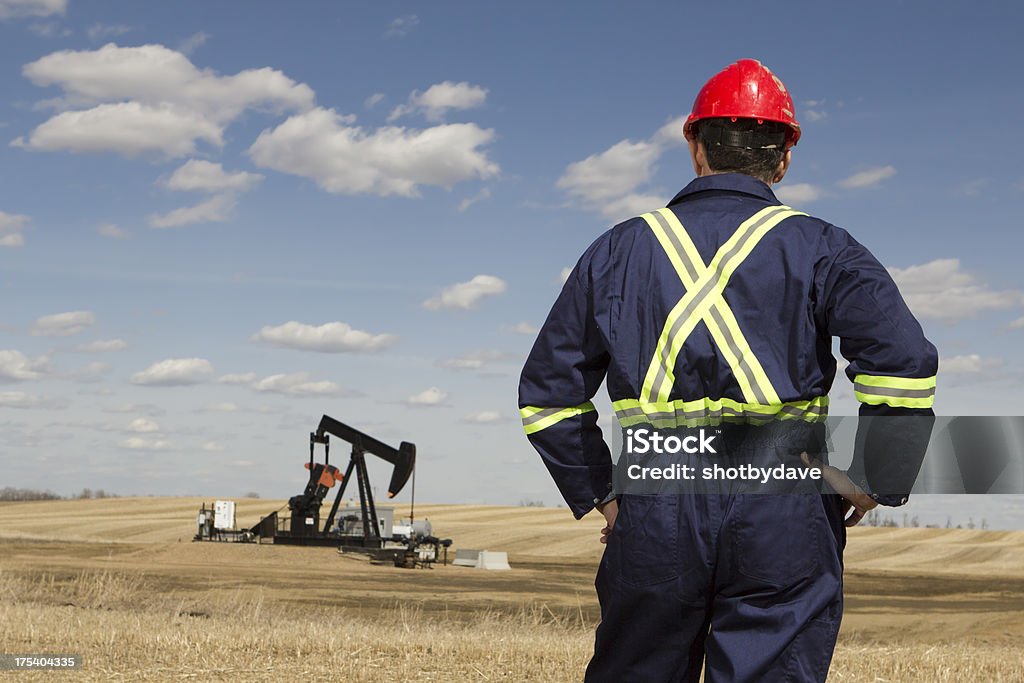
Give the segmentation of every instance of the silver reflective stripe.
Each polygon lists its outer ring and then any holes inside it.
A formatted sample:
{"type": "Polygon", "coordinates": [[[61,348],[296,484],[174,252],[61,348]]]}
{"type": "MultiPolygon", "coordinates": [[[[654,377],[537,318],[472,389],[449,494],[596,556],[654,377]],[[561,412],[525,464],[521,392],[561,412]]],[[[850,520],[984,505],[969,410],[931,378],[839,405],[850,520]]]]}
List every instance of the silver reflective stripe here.
{"type": "Polygon", "coordinates": [[[855,391],[860,393],[884,396],[906,398],[927,398],[935,395],[935,387],[924,389],[904,389],[867,385],[859,383],[855,383],[854,387],[855,391]]]}
{"type": "Polygon", "coordinates": [[[790,210],[786,207],[780,205],[773,210],[767,213],[749,227],[744,234],[727,254],[723,256],[720,262],[719,270],[724,270],[725,264],[729,262],[737,253],[743,249],[746,243],[757,229],[766,222],[781,211],[790,210]]]}
{"type": "Polygon", "coordinates": [[[711,277],[706,284],[702,287],[676,319],[667,338],[667,344],[663,347],[660,366],[651,388],[652,396],[657,396],[661,386],[665,380],[673,341],[683,326],[692,316],[695,310],[717,285],[717,277],[711,277]]]}
{"type": "Polygon", "coordinates": [[[523,419],[522,423],[524,427],[535,423],[545,418],[565,410],[564,408],[547,408],[537,412],[529,417],[523,419]]]}
{"type": "MultiPolygon", "coordinates": [[[[777,412],[766,413],[723,406],[717,409],[710,410],[706,409],[688,410],[682,407],[667,411],[663,410],[645,413],[642,407],[632,407],[615,411],[619,420],[634,417],[646,417],[649,421],[671,420],[686,420],[719,418],[725,416],[742,417],[749,420],[774,420],[778,414],[785,414],[797,417],[818,416],[828,415],[827,407],[817,404],[812,404],[803,408],[790,404],[782,404],[777,407],[777,412]]],[[[766,408],[771,406],[762,406],[766,408]]]]}
{"type": "Polygon", "coordinates": [[[717,303],[711,307],[710,311],[720,330],[730,350],[739,361],[739,367],[745,376],[750,386],[757,401],[762,404],[767,404],[769,402],[749,365],[742,351],[736,343],[729,328],[721,315],[717,303]]]}
{"type": "Polygon", "coordinates": [[[780,410],[780,412],[799,417],[803,417],[807,415],[823,415],[822,410],[820,406],[812,405],[805,409],[797,408],[796,406],[788,405],[783,405],[780,410]]]}
{"type": "Polygon", "coordinates": [[[695,266],[689,258],[686,251],[680,242],[676,233],[670,226],[660,211],[651,213],[655,218],[669,239],[692,281],[696,282],[699,277],[695,266]]]}

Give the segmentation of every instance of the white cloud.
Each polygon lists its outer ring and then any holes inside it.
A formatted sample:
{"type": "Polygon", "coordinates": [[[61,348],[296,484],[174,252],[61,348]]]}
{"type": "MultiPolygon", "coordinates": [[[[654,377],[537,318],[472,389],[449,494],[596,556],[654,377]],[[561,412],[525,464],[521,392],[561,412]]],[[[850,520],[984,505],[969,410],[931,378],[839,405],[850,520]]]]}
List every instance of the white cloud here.
{"type": "Polygon", "coordinates": [[[797,205],[808,204],[817,200],[823,195],[823,190],[819,187],[815,185],[807,183],[797,183],[793,184],[782,184],[774,189],[776,196],[784,203],[790,205],[797,205]]]}
{"type": "Polygon", "coordinates": [[[408,397],[406,404],[412,407],[436,407],[442,405],[448,394],[436,387],[431,387],[423,391],[408,397]]]}
{"type": "Polygon", "coordinates": [[[395,18],[390,24],[384,36],[388,38],[403,38],[413,31],[419,25],[419,19],[417,15],[411,14],[406,14],[395,18]]]}
{"type": "Polygon", "coordinates": [[[462,421],[466,423],[482,425],[486,425],[498,423],[504,421],[504,417],[500,412],[491,410],[485,410],[465,416],[462,421]]]}
{"type": "Polygon", "coordinates": [[[140,417],[131,421],[126,430],[137,433],[155,433],[160,432],[159,424],[153,420],[144,417],[140,417]]]}
{"type": "Polygon", "coordinates": [[[0,350],[0,383],[7,383],[40,379],[51,372],[48,356],[42,356],[31,358],[16,350],[0,350]]]}
{"type": "Polygon", "coordinates": [[[178,44],[177,50],[186,55],[191,55],[197,49],[203,45],[211,38],[210,34],[204,31],[198,31],[185,39],[178,44]]]}
{"type": "Polygon", "coordinates": [[[219,453],[225,451],[225,447],[222,445],[214,441],[205,442],[201,447],[203,451],[213,453],[219,453]]]}
{"type": "Polygon", "coordinates": [[[391,126],[383,127],[370,132],[353,125],[354,117],[341,116],[333,110],[317,108],[288,119],[275,128],[264,130],[247,152],[258,166],[311,179],[327,192],[343,194],[369,193],[384,196],[396,195],[410,197],[419,196],[419,186],[451,187],[459,182],[476,178],[484,179],[496,176],[500,170],[482,148],[494,140],[494,131],[469,123],[444,124],[420,130],[391,126]]]}
{"type": "Polygon", "coordinates": [[[562,268],[559,274],[559,282],[562,284],[566,283],[573,271],[573,267],[567,266],[562,268]]]}
{"type": "Polygon", "coordinates": [[[257,377],[256,373],[250,372],[248,373],[241,373],[224,375],[218,378],[217,382],[221,384],[234,385],[243,385],[253,383],[257,377]]]}
{"type": "Polygon", "coordinates": [[[166,450],[171,447],[171,443],[161,439],[147,439],[140,437],[129,437],[121,442],[121,447],[130,450],[166,450]]]}
{"type": "Polygon", "coordinates": [[[340,322],[331,322],[316,326],[291,321],[279,326],[267,326],[251,337],[252,340],[265,342],[277,347],[329,353],[367,352],[380,351],[394,344],[398,338],[391,334],[374,334],[354,329],[347,324],[340,322]]]}
{"type": "Polygon", "coordinates": [[[275,374],[254,382],[250,386],[255,391],[263,393],[277,393],[292,396],[335,396],[352,395],[336,383],[329,381],[312,381],[309,373],[302,372],[287,374],[275,374]]]}
{"type": "Polygon", "coordinates": [[[264,179],[263,175],[242,171],[226,173],[221,164],[199,159],[191,159],[178,168],[163,184],[168,189],[180,191],[221,192],[227,191],[240,192],[246,192],[264,179]]]}
{"type": "Polygon", "coordinates": [[[641,215],[655,209],[665,206],[668,198],[658,195],[632,193],[622,197],[606,201],[601,204],[601,212],[608,218],[616,222],[632,217],[641,215]]]}
{"type": "Polygon", "coordinates": [[[428,121],[440,121],[449,110],[463,110],[477,108],[484,105],[489,91],[485,88],[464,81],[456,83],[449,80],[432,85],[425,92],[413,91],[410,95],[406,104],[397,107],[388,115],[388,121],[392,121],[402,116],[416,112],[422,112],[428,121]]]}
{"type": "Polygon", "coordinates": [[[523,321],[512,325],[502,327],[501,331],[509,334],[524,335],[532,336],[537,334],[541,329],[527,322],[523,321]]]}
{"type": "Polygon", "coordinates": [[[176,157],[192,154],[199,140],[220,148],[225,128],[248,108],[259,108],[279,112],[308,110],[314,104],[314,93],[309,87],[291,80],[279,71],[270,68],[250,69],[225,77],[209,69],[198,69],[185,55],[161,45],[122,47],[112,43],[92,51],[61,50],[24,66],[23,74],[39,87],[59,86],[65,93],[55,104],[64,110],[36,128],[27,138],[15,142],[31,149],[89,152],[112,151],[128,157],[153,153],[176,157]]]}
{"type": "Polygon", "coordinates": [[[569,165],[557,183],[557,187],[576,197],[590,201],[605,201],[626,195],[650,179],[654,162],[661,156],[660,146],[648,141],[635,142],[630,140],[622,140],[605,151],[569,165]]]}
{"type": "Polygon", "coordinates": [[[921,319],[932,319],[953,323],[995,310],[1003,310],[1024,304],[1024,292],[1017,290],[991,290],[987,284],[978,282],[974,275],[962,270],[959,259],[939,259],[925,264],[901,268],[888,268],[912,311],[921,319]]]}
{"type": "Polygon", "coordinates": [[[237,403],[231,402],[218,403],[210,404],[205,407],[205,412],[226,413],[231,413],[238,412],[241,410],[237,403]]]}
{"type": "Polygon", "coordinates": [[[11,214],[0,211],[0,247],[19,247],[24,245],[24,238],[22,234],[22,230],[28,223],[30,219],[27,215],[11,214]]]}
{"type": "Polygon", "coordinates": [[[1009,325],[1009,329],[1024,329],[1024,316],[1013,321],[1009,325]]]}
{"type": "Polygon", "coordinates": [[[181,386],[198,384],[206,380],[215,371],[212,365],[207,359],[195,358],[184,358],[182,359],[168,359],[155,363],[145,370],[132,375],[130,380],[133,384],[155,386],[181,386]]]}
{"type": "Polygon", "coordinates": [[[493,275],[477,275],[467,282],[458,283],[444,288],[438,295],[424,302],[424,307],[430,310],[452,309],[467,310],[474,308],[486,297],[497,295],[506,292],[507,286],[505,281],[493,275]]]}
{"type": "Polygon", "coordinates": [[[955,192],[958,196],[971,197],[979,196],[983,190],[991,185],[991,179],[987,178],[978,178],[966,181],[961,183],[956,187],[955,192]]]}
{"type": "Polygon", "coordinates": [[[839,182],[839,186],[848,189],[852,189],[872,187],[893,176],[896,172],[896,168],[890,165],[870,168],[853,174],[839,182]]]}
{"type": "Polygon", "coordinates": [[[223,145],[223,127],[205,118],[203,114],[168,104],[150,105],[132,101],[113,104],[102,104],[87,110],[61,112],[35,128],[27,139],[17,138],[11,145],[45,151],[63,150],[81,153],[114,152],[129,158],[151,153],[158,153],[171,157],[179,157],[194,153],[196,140],[203,140],[216,147],[223,145]]]}
{"type": "Polygon", "coordinates": [[[102,376],[110,373],[112,369],[108,363],[98,361],[94,361],[84,366],[63,374],[62,378],[78,382],[88,383],[99,381],[102,376]]]}
{"type": "Polygon", "coordinates": [[[481,369],[486,361],[480,358],[467,357],[459,358],[445,359],[437,362],[438,367],[453,370],[472,370],[481,369]]]}
{"type": "Polygon", "coordinates": [[[491,363],[507,360],[513,357],[511,354],[499,351],[490,350],[474,352],[457,358],[450,358],[437,361],[435,365],[441,368],[452,370],[479,370],[491,363]]]}
{"type": "Polygon", "coordinates": [[[148,404],[127,403],[114,406],[102,407],[102,411],[106,413],[123,414],[129,413],[153,416],[164,415],[164,410],[156,405],[148,404]]]}
{"type": "Polygon", "coordinates": [[[164,214],[154,214],[149,217],[148,222],[151,227],[160,229],[164,228],[177,227],[199,223],[226,222],[233,218],[237,200],[233,194],[219,194],[211,197],[193,206],[178,208],[164,214]]]}
{"type": "Polygon", "coordinates": [[[458,208],[458,212],[464,212],[474,204],[485,199],[490,198],[491,192],[489,188],[483,188],[472,197],[467,197],[460,201],[458,208]]]}
{"type": "Polygon", "coordinates": [[[118,36],[123,35],[134,30],[134,27],[122,24],[111,24],[95,23],[86,28],[86,33],[90,40],[97,41],[118,36]]]}
{"type": "Polygon", "coordinates": [[[806,100],[802,103],[805,107],[801,114],[801,119],[805,119],[810,122],[818,122],[828,118],[828,113],[825,108],[826,102],[824,99],[815,100],[806,100]]]}
{"type": "Polygon", "coordinates": [[[0,392],[0,407],[20,409],[37,409],[41,408],[50,409],[62,409],[67,407],[67,401],[63,399],[52,399],[44,395],[30,394],[23,392],[0,392]]]}
{"type": "Polygon", "coordinates": [[[573,201],[596,208],[606,217],[616,222],[665,205],[667,197],[643,187],[650,182],[656,170],[656,164],[667,148],[683,143],[682,128],[685,116],[669,120],[648,139],[639,141],[624,139],[604,151],[570,164],[555,185],[566,192],[573,201]]]}
{"type": "Polygon", "coordinates": [[[939,363],[940,373],[945,374],[975,374],[980,373],[1003,366],[1003,360],[998,358],[984,358],[976,354],[969,354],[945,358],[941,358],[939,363]]]}
{"type": "MultiPolygon", "coordinates": [[[[259,393],[274,393],[292,396],[356,396],[361,394],[346,389],[331,381],[314,381],[309,372],[299,372],[287,374],[274,374],[261,379],[253,372],[223,375],[216,381],[221,384],[245,386],[259,393]]],[[[242,409],[233,403],[221,403],[208,406],[206,410],[214,412],[236,412],[242,409]]],[[[276,409],[267,407],[254,408],[255,412],[266,413],[281,412],[276,409]]]]}
{"type": "Polygon", "coordinates": [[[11,18],[20,17],[37,17],[50,16],[56,14],[64,14],[69,0],[0,0],[0,21],[11,18]]]}
{"type": "Polygon", "coordinates": [[[682,144],[685,140],[683,133],[683,127],[687,117],[682,116],[671,120],[665,124],[652,136],[651,141],[661,145],[665,145],[682,144]]]}
{"type": "Polygon", "coordinates": [[[31,331],[32,336],[70,336],[80,333],[95,323],[95,314],[90,311],[73,311],[43,316],[35,321],[31,331]]]}
{"type": "Polygon", "coordinates": [[[28,29],[31,33],[44,38],[63,37],[71,36],[72,32],[71,29],[62,26],[59,21],[39,21],[29,24],[28,29]]]}
{"type": "Polygon", "coordinates": [[[128,348],[128,343],[121,339],[113,339],[109,340],[98,340],[78,345],[71,350],[81,353],[100,353],[121,351],[128,348]]]}
{"type": "Polygon", "coordinates": [[[97,233],[102,236],[117,239],[128,239],[130,234],[115,224],[109,223],[98,226],[97,233]]]}
{"type": "Polygon", "coordinates": [[[368,110],[374,107],[385,99],[386,95],[383,93],[378,92],[373,94],[365,100],[364,105],[368,110]]]}

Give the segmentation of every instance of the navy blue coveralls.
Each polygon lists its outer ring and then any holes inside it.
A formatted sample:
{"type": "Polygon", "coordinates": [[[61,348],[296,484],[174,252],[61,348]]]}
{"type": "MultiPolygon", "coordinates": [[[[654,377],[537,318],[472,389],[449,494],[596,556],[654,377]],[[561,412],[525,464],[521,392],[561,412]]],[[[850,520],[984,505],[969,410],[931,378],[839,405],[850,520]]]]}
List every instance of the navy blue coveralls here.
{"type": "MultiPolygon", "coordinates": [[[[825,415],[836,368],[831,342],[837,336],[863,415],[931,415],[938,358],[884,267],[844,230],[780,204],[767,184],[744,174],[717,174],[695,179],[663,209],[621,223],[598,238],[578,261],[543,326],[521,375],[519,402],[524,428],[577,519],[613,496],[613,464],[590,401],[604,379],[621,427],[643,424],[671,430],[731,418],[769,427],[787,420],[813,422],[825,415]]],[[[603,615],[586,681],[697,681],[704,666],[707,682],[825,681],[842,613],[842,553],[845,543],[841,498],[835,494],[745,495],[725,490],[708,495],[624,495],[595,581],[603,615]]],[[[760,455],[785,457],[793,445],[779,442],[784,431],[766,428],[753,443],[760,455]]],[[[924,455],[904,445],[872,465],[883,470],[924,455]]],[[[908,490],[875,495],[882,505],[905,504],[908,490]]]]}

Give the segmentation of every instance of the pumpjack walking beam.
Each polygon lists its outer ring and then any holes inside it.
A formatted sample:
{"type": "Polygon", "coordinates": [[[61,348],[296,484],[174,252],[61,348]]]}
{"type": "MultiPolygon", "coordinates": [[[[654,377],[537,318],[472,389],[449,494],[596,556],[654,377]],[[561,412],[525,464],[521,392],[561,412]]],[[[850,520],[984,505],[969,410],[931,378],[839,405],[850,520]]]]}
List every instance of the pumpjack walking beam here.
{"type": "Polygon", "coordinates": [[[325,465],[329,460],[330,434],[350,443],[352,447],[350,459],[336,496],[321,533],[328,533],[334,521],[339,505],[351,476],[355,472],[359,490],[364,539],[380,541],[380,529],[364,454],[370,453],[388,462],[394,466],[387,494],[390,499],[398,494],[408,481],[415,467],[416,449],[414,444],[402,441],[398,450],[324,414],[317,429],[310,433],[311,467],[313,462],[313,450],[316,443],[325,445],[325,465]]]}

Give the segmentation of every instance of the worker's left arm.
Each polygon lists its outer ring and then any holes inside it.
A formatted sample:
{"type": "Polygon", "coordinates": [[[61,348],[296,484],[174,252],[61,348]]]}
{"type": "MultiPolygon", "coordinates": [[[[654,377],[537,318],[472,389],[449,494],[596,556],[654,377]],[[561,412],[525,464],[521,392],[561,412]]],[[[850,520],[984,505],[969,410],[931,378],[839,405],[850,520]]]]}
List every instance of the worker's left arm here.
{"type": "Polygon", "coordinates": [[[563,497],[576,518],[580,518],[608,498],[612,488],[612,463],[609,450],[597,424],[598,415],[590,400],[596,393],[605,376],[610,358],[594,320],[591,267],[596,244],[583,257],[570,275],[539,333],[522,373],[519,388],[519,405],[525,431],[531,443],[541,456],[563,497]]]}
{"type": "Polygon", "coordinates": [[[897,506],[906,503],[922,464],[934,421],[933,405],[938,361],[935,347],[928,341],[889,274],[870,252],[843,231],[836,231],[840,242],[821,281],[820,312],[829,333],[840,338],[840,351],[849,362],[845,372],[854,385],[855,394],[860,404],[858,431],[850,477],[883,505],[897,506]]]}

